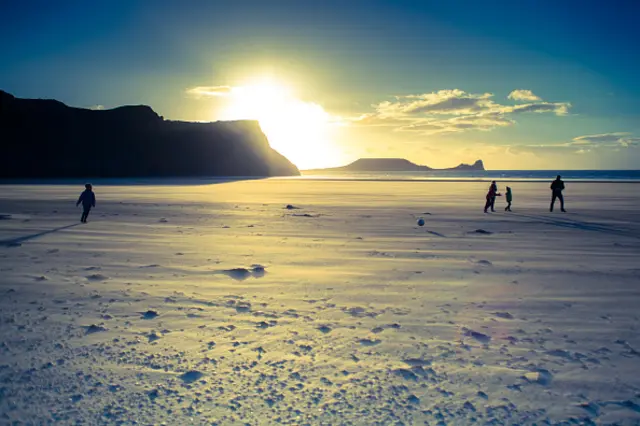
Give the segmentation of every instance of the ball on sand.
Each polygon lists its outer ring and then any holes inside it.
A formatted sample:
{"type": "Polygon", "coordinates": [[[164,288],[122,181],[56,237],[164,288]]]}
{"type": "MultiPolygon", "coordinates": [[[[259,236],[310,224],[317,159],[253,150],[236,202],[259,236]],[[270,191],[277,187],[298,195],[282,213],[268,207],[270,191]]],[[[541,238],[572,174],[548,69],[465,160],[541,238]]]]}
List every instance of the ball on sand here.
{"type": "Polygon", "coordinates": [[[423,218],[419,218],[417,222],[418,225],[420,226],[424,226],[425,222],[423,218]]]}

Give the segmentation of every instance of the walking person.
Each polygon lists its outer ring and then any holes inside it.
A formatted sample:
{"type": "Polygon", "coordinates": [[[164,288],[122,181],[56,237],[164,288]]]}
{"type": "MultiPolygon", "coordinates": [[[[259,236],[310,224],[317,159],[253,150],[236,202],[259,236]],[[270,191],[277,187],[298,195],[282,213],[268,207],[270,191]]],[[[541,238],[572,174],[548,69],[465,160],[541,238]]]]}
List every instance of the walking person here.
{"type": "Polygon", "coordinates": [[[92,189],[92,184],[85,184],[85,191],[82,192],[76,204],[76,208],[81,202],[83,206],[83,212],[81,218],[81,223],[87,223],[87,218],[90,212],[91,208],[95,207],[96,203],[95,195],[92,189]]]}
{"type": "Polygon", "coordinates": [[[561,212],[566,212],[564,205],[564,200],[562,192],[565,188],[564,182],[561,180],[561,176],[559,174],[556,179],[552,183],[550,187],[552,191],[552,197],[550,207],[550,212],[553,212],[554,206],[556,199],[559,199],[561,207],[561,212]]]}
{"type": "Polygon", "coordinates": [[[511,188],[510,187],[506,187],[506,192],[505,194],[507,203],[508,203],[506,207],[505,206],[505,211],[511,211],[511,205],[513,197],[511,188]]]}
{"type": "Polygon", "coordinates": [[[495,208],[494,208],[496,196],[500,196],[502,194],[497,193],[497,185],[495,181],[492,181],[488,192],[486,196],[486,203],[484,208],[484,212],[487,213],[488,208],[490,207],[492,212],[495,212],[495,208]]]}

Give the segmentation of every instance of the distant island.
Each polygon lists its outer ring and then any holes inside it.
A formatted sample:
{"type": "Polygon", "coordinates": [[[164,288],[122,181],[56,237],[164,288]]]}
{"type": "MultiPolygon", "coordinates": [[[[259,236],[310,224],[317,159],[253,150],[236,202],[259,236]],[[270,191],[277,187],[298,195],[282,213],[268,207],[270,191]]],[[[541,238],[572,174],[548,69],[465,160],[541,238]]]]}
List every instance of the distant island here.
{"type": "Polygon", "coordinates": [[[447,171],[484,171],[485,169],[482,160],[477,160],[473,165],[465,164],[461,164],[453,168],[439,169],[434,169],[424,165],[419,165],[402,158],[361,158],[345,166],[332,168],[309,170],[306,172],[399,172],[411,172],[428,171],[432,172],[447,171]]]}
{"type": "Polygon", "coordinates": [[[147,106],[125,106],[107,110],[95,110],[70,107],[56,100],[20,99],[0,90],[0,139],[2,143],[2,164],[0,178],[61,178],[235,176],[251,177],[292,176],[301,174],[294,164],[271,148],[257,121],[243,121],[200,123],[165,120],[147,106]]]}

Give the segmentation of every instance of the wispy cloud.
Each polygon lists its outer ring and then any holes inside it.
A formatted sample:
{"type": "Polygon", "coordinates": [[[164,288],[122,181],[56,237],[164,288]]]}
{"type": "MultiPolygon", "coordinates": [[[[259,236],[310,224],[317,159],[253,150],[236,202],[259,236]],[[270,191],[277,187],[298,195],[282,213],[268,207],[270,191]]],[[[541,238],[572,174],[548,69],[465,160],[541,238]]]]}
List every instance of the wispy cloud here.
{"type": "Polygon", "coordinates": [[[552,154],[574,154],[572,153],[583,154],[605,150],[619,150],[625,148],[631,148],[640,147],[640,137],[634,137],[631,133],[623,132],[613,132],[609,133],[579,136],[567,142],[530,145],[516,145],[509,147],[509,151],[513,153],[552,154]]]}
{"type": "Polygon", "coordinates": [[[215,97],[228,96],[234,89],[230,86],[197,86],[192,88],[187,89],[186,92],[189,95],[197,97],[215,97]]]}
{"type": "Polygon", "coordinates": [[[640,137],[633,137],[631,133],[623,132],[614,132],[610,133],[580,136],[572,139],[572,145],[576,145],[603,146],[628,147],[640,145],[640,137]]]}
{"type": "Polygon", "coordinates": [[[549,112],[554,113],[557,115],[566,115],[571,105],[570,103],[563,103],[559,102],[555,103],[549,102],[541,102],[537,103],[533,103],[517,105],[512,107],[505,107],[504,112],[507,113],[544,113],[549,112]]]}
{"type": "Polygon", "coordinates": [[[508,95],[508,99],[519,101],[539,101],[542,99],[536,95],[530,90],[518,89],[513,91],[508,95]]]}
{"type": "Polygon", "coordinates": [[[400,131],[412,131],[426,134],[451,133],[475,130],[486,131],[515,124],[514,116],[525,113],[550,113],[560,116],[568,114],[571,104],[566,102],[545,102],[528,90],[514,90],[509,96],[513,99],[535,101],[529,103],[514,105],[505,105],[495,102],[491,93],[469,93],[459,89],[452,89],[423,94],[398,96],[391,100],[372,105],[375,111],[358,116],[350,121],[355,125],[368,126],[391,126],[400,131]]]}
{"type": "Polygon", "coordinates": [[[396,102],[384,102],[377,105],[376,109],[381,113],[392,112],[397,112],[414,115],[421,114],[445,114],[452,115],[471,114],[491,110],[496,104],[489,99],[493,96],[489,93],[481,94],[471,94],[458,89],[451,90],[441,90],[437,92],[425,94],[396,97],[396,102]]]}
{"type": "Polygon", "coordinates": [[[461,132],[470,130],[489,131],[499,127],[505,127],[514,124],[514,121],[500,113],[489,113],[454,117],[449,119],[417,121],[396,129],[399,131],[409,131],[418,132],[426,134],[437,134],[461,132]]]}

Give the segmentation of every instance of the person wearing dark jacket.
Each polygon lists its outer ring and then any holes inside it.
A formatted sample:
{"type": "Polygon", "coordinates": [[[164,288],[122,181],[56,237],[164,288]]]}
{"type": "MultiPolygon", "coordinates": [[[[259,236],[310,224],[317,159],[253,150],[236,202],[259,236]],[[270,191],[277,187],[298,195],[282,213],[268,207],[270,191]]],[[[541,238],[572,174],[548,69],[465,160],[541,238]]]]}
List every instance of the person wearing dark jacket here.
{"type": "Polygon", "coordinates": [[[95,195],[92,190],[92,184],[86,184],[85,187],[86,189],[81,194],[76,204],[76,207],[82,203],[83,207],[83,212],[81,218],[81,223],[87,223],[87,218],[89,214],[92,207],[95,207],[96,203],[95,195]]]}
{"type": "Polygon", "coordinates": [[[495,212],[494,206],[495,204],[495,200],[496,196],[502,195],[497,192],[497,185],[495,181],[492,181],[488,192],[486,196],[486,203],[484,208],[484,212],[487,213],[488,208],[491,208],[491,212],[495,212]]]}
{"type": "Polygon", "coordinates": [[[555,202],[556,198],[560,200],[561,208],[561,212],[566,212],[564,205],[564,200],[562,192],[565,188],[564,182],[561,180],[561,176],[559,174],[556,179],[552,183],[550,187],[552,191],[552,197],[550,207],[550,212],[553,212],[555,202]]]}

